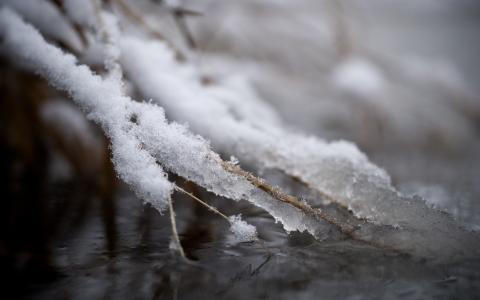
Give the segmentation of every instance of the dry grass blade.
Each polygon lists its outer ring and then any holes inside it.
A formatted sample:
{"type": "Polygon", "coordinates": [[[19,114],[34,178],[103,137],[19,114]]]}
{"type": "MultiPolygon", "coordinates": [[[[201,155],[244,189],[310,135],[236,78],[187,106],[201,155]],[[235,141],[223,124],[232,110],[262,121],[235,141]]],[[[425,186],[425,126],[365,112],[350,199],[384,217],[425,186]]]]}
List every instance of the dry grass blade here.
{"type": "Polygon", "coordinates": [[[184,18],[184,14],[174,10],[173,15],[176,24],[179,29],[180,32],[186,41],[187,45],[192,49],[196,49],[197,45],[193,36],[187,25],[186,21],[184,18]]]}
{"type": "Polygon", "coordinates": [[[172,230],[172,237],[177,249],[182,257],[187,260],[185,253],[181,244],[180,241],[177,229],[175,215],[171,198],[169,198],[168,201],[169,206],[170,218],[172,230]]]}
{"type": "Polygon", "coordinates": [[[230,222],[230,219],[224,214],[219,211],[219,210],[203,201],[191,193],[178,186],[176,186],[175,189],[187,195],[198,202],[202,205],[204,206],[214,213],[220,216],[229,222],[230,222]]]}
{"type": "Polygon", "coordinates": [[[377,241],[366,239],[356,233],[357,227],[347,224],[341,222],[334,217],[317,208],[313,208],[307,204],[301,201],[297,198],[282,191],[278,188],[266,183],[264,179],[258,177],[244,170],[238,166],[229,162],[222,161],[222,165],[227,171],[242,177],[246,179],[255,186],[268,194],[277,200],[282,202],[287,203],[309,215],[312,215],[327,222],[336,227],[344,234],[350,238],[374,247],[378,248],[403,254],[405,254],[405,252],[399,249],[389,246],[377,241]]]}
{"type": "Polygon", "coordinates": [[[282,202],[287,203],[304,212],[304,213],[314,215],[322,219],[335,226],[342,232],[350,236],[355,229],[353,226],[346,224],[341,223],[333,217],[318,209],[313,208],[307,204],[301,201],[297,198],[282,191],[278,188],[271,185],[267,183],[262,179],[242,169],[238,166],[231,163],[223,161],[222,164],[225,170],[232,173],[245,178],[246,179],[255,186],[260,189],[267,193],[274,198],[282,202]]]}

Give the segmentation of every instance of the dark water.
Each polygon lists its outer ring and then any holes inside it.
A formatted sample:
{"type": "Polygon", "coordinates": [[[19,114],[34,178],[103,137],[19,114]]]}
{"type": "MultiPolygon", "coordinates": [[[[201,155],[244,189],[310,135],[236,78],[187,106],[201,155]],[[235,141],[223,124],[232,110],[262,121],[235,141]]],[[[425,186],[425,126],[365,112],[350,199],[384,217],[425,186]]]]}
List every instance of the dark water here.
{"type": "Polygon", "coordinates": [[[213,199],[213,203],[228,214],[241,212],[245,220],[257,226],[261,241],[231,245],[228,241],[228,226],[224,220],[193,204],[191,200],[177,195],[175,205],[178,217],[178,225],[183,245],[190,261],[186,262],[169,248],[171,230],[167,214],[161,216],[153,209],[144,205],[123,187],[117,196],[117,234],[116,247],[113,256],[108,255],[100,210],[94,206],[79,230],[65,234],[54,246],[54,276],[42,283],[26,282],[21,288],[32,299],[250,299],[468,299],[474,299],[480,295],[480,258],[436,264],[426,260],[377,248],[347,239],[320,242],[305,234],[293,233],[288,235],[266,214],[244,203],[236,203],[223,199],[213,199]]]}

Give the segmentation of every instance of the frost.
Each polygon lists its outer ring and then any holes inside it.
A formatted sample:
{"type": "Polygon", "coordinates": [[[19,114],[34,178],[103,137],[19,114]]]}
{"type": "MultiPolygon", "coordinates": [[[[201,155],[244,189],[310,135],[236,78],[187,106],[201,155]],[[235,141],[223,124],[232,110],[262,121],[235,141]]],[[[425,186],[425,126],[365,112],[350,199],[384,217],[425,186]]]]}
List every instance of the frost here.
{"type": "Polygon", "coordinates": [[[231,242],[234,243],[249,242],[258,240],[257,232],[254,226],[247,223],[241,219],[241,215],[235,215],[229,217],[230,223],[230,230],[233,235],[231,242]]]}

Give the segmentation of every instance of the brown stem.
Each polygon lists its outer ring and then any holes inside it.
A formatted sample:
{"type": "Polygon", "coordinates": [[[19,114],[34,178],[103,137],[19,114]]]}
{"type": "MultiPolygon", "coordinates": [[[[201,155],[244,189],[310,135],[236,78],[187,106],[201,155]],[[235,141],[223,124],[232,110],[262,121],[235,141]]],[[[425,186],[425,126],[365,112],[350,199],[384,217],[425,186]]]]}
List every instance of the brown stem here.
{"type": "Polygon", "coordinates": [[[287,203],[299,209],[308,214],[314,215],[318,217],[339,228],[341,232],[350,235],[355,229],[353,226],[346,224],[341,223],[333,217],[318,209],[313,208],[307,204],[301,201],[297,198],[282,191],[278,188],[271,185],[267,183],[262,179],[242,169],[238,166],[229,162],[222,161],[222,165],[225,170],[236,175],[243,177],[255,186],[260,189],[267,193],[274,198],[282,202],[287,203]]]}
{"type": "MultiPolygon", "coordinates": [[[[255,186],[281,202],[287,203],[307,214],[309,214],[322,219],[338,228],[342,233],[351,238],[374,247],[403,254],[405,253],[404,251],[391,247],[382,243],[370,240],[367,240],[356,233],[357,227],[347,224],[342,223],[332,216],[317,208],[313,208],[307,204],[301,201],[297,198],[282,191],[278,188],[266,183],[264,179],[257,177],[251,173],[244,170],[238,166],[229,162],[223,161],[221,163],[225,170],[231,173],[242,177],[246,179],[255,186]]],[[[328,196],[333,201],[335,201],[334,197],[328,196]]],[[[320,190],[319,192],[323,194],[320,190]]]]}
{"type": "Polygon", "coordinates": [[[171,198],[169,198],[168,201],[169,207],[170,217],[172,232],[172,238],[177,248],[176,250],[177,250],[184,259],[187,259],[184,252],[182,245],[181,245],[177,229],[176,222],[176,217],[173,206],[171,198]]]}
{"type": "Polygon", "coordinates": [[[227,216],[214,207],[208,204],[191,193],[182,188],[177,185],[176,187],[175,185],[175,189],[187,195],[198,202],[205,207],[214,213],[220,216],[229,222],[231,222],[228,216],[227,216]]]}

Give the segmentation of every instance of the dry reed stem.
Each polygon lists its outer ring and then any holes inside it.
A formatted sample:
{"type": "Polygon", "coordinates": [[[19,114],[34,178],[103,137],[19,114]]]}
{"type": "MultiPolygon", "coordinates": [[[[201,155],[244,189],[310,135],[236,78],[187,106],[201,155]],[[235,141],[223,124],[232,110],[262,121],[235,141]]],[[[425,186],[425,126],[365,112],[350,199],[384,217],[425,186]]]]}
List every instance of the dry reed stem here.
{"type": "Polygon", "coordinates": [[[197,49],[197,45],[193,36],[187,25],[185,18],[184,19],[185,15],[182,10],[175,10],[172,12],[174,20],[180,32],[181,33],[190,49],[197,49]]]}
{"type": "MultiPolygon", "coordinates": [[[[391,250],[398,251],[397,249],[392,249],[381,244],[363,239],[354,233],[356,229],[354,226],[340,222],[334,217],[301,201],[296,197],[288,194],[282,191],[278,188],[266,183],[264,179],[258,177],[229,162],[221,161],[223,168],[230,173],[240,176],[248,180],[251,184],[265,192],[277,200],[288,204],[300,210],[305,213],[319,218],[337,227],[341,232],[354,239],[364,242],[373,246],[391,250]]],[[[185,56],[172,44],[165,38],[163,34],[153,27],[144,19],[142,15],[129,6],[124,0],[113,0],[125,14],[129,19],[145,28],[153,36],[158,39],[163,41],[176,53],[177,59],[184,60],[185,56]]],[[[187,259],[180,241],[177,229],[174,211],[171,198],[169,201],[169,205],[173,239],[182,257],[187,259]]],[[[189,192],[177,186],[174,188],[187,195],[226,220],[230,223],[230,219],[227,216],[189,192]]],[[[292,176],[292,178],[304,184],[309,188],[315,191],[323,198],[342,206],[336,198],[318,189],[310,187],[305,181],[298,177],[292,176]]],[[[103,23],[100,13],[101,7],[98,7],[98,2],[93,0],[97,20],[101,23],[103,23]]],[[[193,39],[186,30],[187,38],[193,39]]],[[[103,30],[103,35],[108,34],[103,30]]],[[[191,43],[193,48],[195,48],[194,43],[191,43]]],[[[179,28],[183,31],[187,28],[179,28]]],[[[179,20],[176,17],[176,21],[185,21],[179,20]]],[[[103,37],[108,39],[108,35],[103,37]]]]}
{"type": "Polygon", "coordinates": [[[333,217],[323,212],[319,209],[316,209],[301,201],[297,198],[282,191],[278,188],[271,185],[267,183],[262,179],[240,168],[240,167],[229,162],[222,161],[222,167],[229,172],[242,177],[246,179],[255,186],[260,189],[267,193],[274,198],[282,202],[287,203],[304,212],[305,213],[316,216],[339,228],[341,232],[350,235],[355,229],[353,226],[346,224],[341,223],[333,217]]]}
{"type": "MultiPolygon", "coordinates": [[[[406,252],[393,247],[389,246],[377,241],[367,240],[356,234],[357,227],[339,222],[336,218],[324,212],[319,209],[313,208],[307,204],[301,201],[297,198],[282,191],[278,188],[266,183],[264,179],[258,177],[242,169],[238,166],[229,162],[223,161],[221,163],[225,170],[231,173],[242,177],[246,179],[255,186],[268,194],[277,200],[289,204],[305,213],[319,218],[335,226],[344,234],[348,237],[371,246],[385,250],[396,252],[402,254],[406,254],[406,252]]],[[[325,194],[330,200],[335,201],[335,199],[327,194],[325,194]]],[[[319,193],[324,194],[322,191],[318,191],[319,193]]]]}
{"type": "Polygon", "coordinates": [[[230,221],[229,217],[224,214],[214,207],[208,204],[197,197],[191,193],[178,186],[175,186],[175,189],[187,195],[201,204],[207,208],[214,213],[220,216],[226,220],[230,223],[230,221]]]}
{"type": "Polygon", "coordinates": [[[169,206],[170,218],[172,230],[172,236],[173,240],[176,245],[177,249],[182,257],[185,259],[187,259],[179,238],[178,231],[177,232],[176,220],[175,218],[176,216],[174,211],[171,197],[170,196],[168,200],[169,206]]]}

